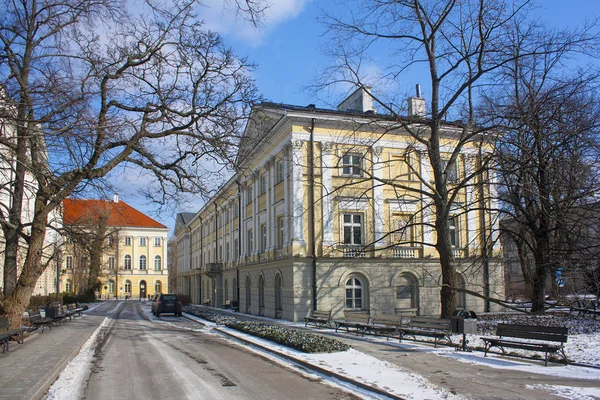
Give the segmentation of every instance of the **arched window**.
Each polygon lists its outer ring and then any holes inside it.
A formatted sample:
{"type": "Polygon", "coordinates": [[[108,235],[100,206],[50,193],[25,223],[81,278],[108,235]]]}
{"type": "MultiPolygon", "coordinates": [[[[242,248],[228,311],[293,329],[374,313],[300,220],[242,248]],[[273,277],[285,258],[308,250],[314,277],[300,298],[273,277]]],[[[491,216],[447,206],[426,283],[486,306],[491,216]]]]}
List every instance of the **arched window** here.
{"type": "Polygon", "coordinates": [[[157,293],[161,293],[162,291],[162,285],[160,281],[156,281],[154,285],[154,292],[157,293]]]}
{"type": "Polygon", "coordinates": [[[124,286],[124,290],[126,294],[131,294],[131,281],[127,280],[125,280],[124,286]]]}
{"type": "Polygon", "coordinates": [[[281,275],[278,272],[275,276],[274,288],[275,294],[275,310],[282,310],[283,308],[283,289],[282,284],[283,284],[281,275]]]}
{"type": "MultiPolygon", "coordinates": [[[[457,292],[459,291],[455,292],[456,300],[456,305],[457,309],[467,310],[466,309],[466,293],[464,292],[457,292]]],[[[466,289],[466,284],[465,280],[463,276],[457,273],[456,276],[456,282],[455,284],[458,289],[466,289]]]]}
{"type": "Polygon", "coordinates": [[[400,309],[417,308],[419,307],[418,281],[412,274],[406,273],[400,276],[397,281],[395,287],[395,307],[400,309]]]}
{"type": "Polygon", "coordinates": [[[264,309],[265,305],[265,283],[264,276],[261,274],[259,277],[258,286],[259,304],[259,308],[260,310],[264,309]]]}
{"type": "Polygon", "coordinates": [[[237,285],[237,280],[235,277],[233,280],[232,288],[233,292],[233,296],[232,296],[234,301],[238,301],[237,294],[238,296],[237,285]]]}
{"type": "Polygon", "coordinates": [[[246,279],[246,312],[250,313],[251,299],[251,280],[250,276],[247,276],[246,279]]]}
{"type": "Polygon", "coordinates": [[[147,268],[147,260],[145,255],[141,255],[139,258],[139,270],[146,270],[147,268]]]}
{"type": "Polygon", "coordinates": [[[71,280],[67,280],[65,284],[65,291],[68,292],[72,292],[72,284],[71,280]]]}
{"type": "Polygon", "coordinates": [[[124,267],[122,267],[126,270],[131,270],[131,256],[129,255],[125,255],[124,258],[124,267]]]}
{"type": "Polygon", "coordinates": [[[161,257],[157,255],[157,256],[154,257],[154,270],[156,271],[160,271],[162,268],[162,262],[161,257]]]}
{"type": "Polygon", "coordinates": [[[346,293],[345,295],[346,305],[346,309],[363,309],[364,305],[364,285],[361,279],[355,276],[350,278],[346,281],[345,289],[346,293]]]}

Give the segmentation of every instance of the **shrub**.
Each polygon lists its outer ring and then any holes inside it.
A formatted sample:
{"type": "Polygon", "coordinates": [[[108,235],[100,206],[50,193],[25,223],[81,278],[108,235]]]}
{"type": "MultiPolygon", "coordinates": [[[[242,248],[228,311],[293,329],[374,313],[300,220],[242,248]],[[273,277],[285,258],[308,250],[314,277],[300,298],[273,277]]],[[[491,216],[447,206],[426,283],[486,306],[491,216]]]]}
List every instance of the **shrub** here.
{"type": "Polygon", "coordinates": [[[189,313],[210,321],[268,340],[287,346],[306,353],[328,353],[349,350],[349,346],[337,340],[324,337],[307,332],[264,323],[256,322],[240,321],[232,315],[216,312],[212,310],[206,310],[193,307],[186,307],[185,311],[189,313]]]}

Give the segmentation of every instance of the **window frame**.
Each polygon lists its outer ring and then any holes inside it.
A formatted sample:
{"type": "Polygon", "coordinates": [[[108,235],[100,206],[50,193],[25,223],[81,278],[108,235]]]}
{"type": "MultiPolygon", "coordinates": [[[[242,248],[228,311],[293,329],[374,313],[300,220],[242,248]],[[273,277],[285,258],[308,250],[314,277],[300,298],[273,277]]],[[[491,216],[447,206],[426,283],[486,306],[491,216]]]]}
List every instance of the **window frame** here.
{"type": "Polygon", "coordinates": [[[138,261],[138,269],[141,271],[146,271],[147,269],[147,257],[144,255],[140,255],[138,261]]]}
{"type": "Polygon", "coordinates": [[[131,246],[132,240],[131,236],[124,236],[124,246],[131,246]]]}
{"type": "Polygon", "coordinates": [[[460,220],[458,216],[451,216],[448,220],[448,225],[450,237],[450,241],[451,247],[456,248],[460,248],[460,220]]]}
{"type": "Polygon", "coordinates": [[[365,309],[365,289],[366,285],[360,277],[353,275],[346,280],[344,287],[345,289],[345,300],[344,304],[346,309],[351,310],[361,310],[365,309]],[[361,293],[357,296],[357,292],[361,293]]]}
{"type": "Polygon", "coordinates": [[[344,153],[341,158],[341,175],[347,177],[358,177],[363,176],[363,171],[362,167],[363,161],[363,156],[358,153],[344,153]]]}
{"type": "Polygon", "coordinates": [[[365,240],[364,233],[364,214],[355,212],[342,212],[342,243],[347,246],[362,246],[365,240]],[[356,236],[355,228],[357,227],[360,229],[359,240],[358,244],[355,242],[356,236]],[[359,217],[360,221],[355,223],[355,217],[359,217]],[[350,217],[350,222],[346,222],[346,216],[350,217]],[[349,230],[349,235],[347,235],[346,231],[347,227],[349,230]],[[348,237],[350,240],[346,241],[348,237]]]}
{"type": "Polygon", "coordinates": [[[123,256],[123,269],[126,270],[131,270],[132,268],[131,262],[132,263],[131,255],[127,254],[123,256]]]}
{"type": "Polygon", "coordinates": [[[162,237],[155,237],[154,240],[154,247],[161,247],[162,245],[162,237]]]}
{"type": "Polygon", "coordinates": [[[280,160],[276,162],[276,169],[277,183],[280,183],[284,181],[285,177],[285,170],[284,165],[285,167],[283,160],[280,160]]]}
{"type": "Polygon", "coordinates": [[[161,271],[162,269],[162,257],[159,255],[155,255],[154,260],[154,271],[161,271]],[[158,263],[158,269],[157,266],[157,261],[158,263]]]}

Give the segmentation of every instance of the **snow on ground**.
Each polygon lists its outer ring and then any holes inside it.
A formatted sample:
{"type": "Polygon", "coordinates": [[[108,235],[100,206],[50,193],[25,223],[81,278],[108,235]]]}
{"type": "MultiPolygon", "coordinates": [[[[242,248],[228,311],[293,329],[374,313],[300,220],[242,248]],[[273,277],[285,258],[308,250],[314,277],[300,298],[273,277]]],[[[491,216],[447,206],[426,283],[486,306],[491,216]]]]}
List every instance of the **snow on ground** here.
{"type": "Polygon", "coordinates": [[[109,323],[109,319],[122,307],[123,303],[119,303],[107,316],[100,325],[83,345],[80,351],[61,373],[59,377],[50,388],[46,400],[77,400],[83,398],[84,385],[88,378],[96,342],[100,331],[109,323]]]}

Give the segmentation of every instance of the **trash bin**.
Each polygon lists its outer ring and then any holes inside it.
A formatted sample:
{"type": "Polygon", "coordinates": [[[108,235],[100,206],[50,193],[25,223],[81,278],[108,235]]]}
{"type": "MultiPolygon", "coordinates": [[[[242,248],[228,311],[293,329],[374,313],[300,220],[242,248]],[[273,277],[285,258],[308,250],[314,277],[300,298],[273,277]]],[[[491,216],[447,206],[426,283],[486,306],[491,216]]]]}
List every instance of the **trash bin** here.
{"type": "Polygon", "coordinates": [[[476,313],[472,311],[462,310],[455,310],[451,317],[452,333],[471,334],[477,334],[477,318],[476,313]]]}

